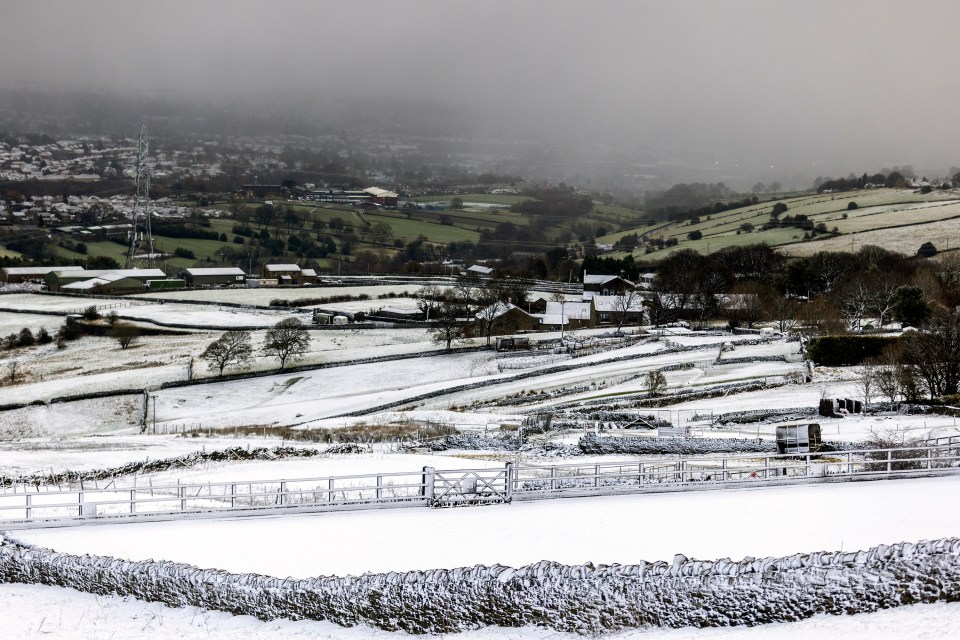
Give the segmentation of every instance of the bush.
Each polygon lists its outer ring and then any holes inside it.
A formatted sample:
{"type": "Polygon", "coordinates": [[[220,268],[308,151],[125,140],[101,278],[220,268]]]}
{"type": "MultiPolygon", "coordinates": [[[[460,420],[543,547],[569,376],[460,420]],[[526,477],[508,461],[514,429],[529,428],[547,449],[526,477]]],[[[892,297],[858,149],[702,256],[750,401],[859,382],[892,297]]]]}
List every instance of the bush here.
{"type": "Polygon", "coordinates": [[[173,254],[177,257],[187,259],[197,259],[193,251],[185,248],[180,247],[176,247],[173,254]]]}
{"type": "Polygon", "coordinates": [[[84,310],[82,315],[85,320],[91,321],[99,319],[101,316],[96,306],[91,305],[84,310]]]}
{"type": "Polygon", "coordinates": [[[847,206],[848,211],[849,210],[854,210],[858,209],[858,204],[854,201],[850,201],[847,206]]]}
{"type": "Polygon", "coordinates": [[[703,236],[702,232],[698,230],[694,230],[696,231],[692,231],[687,234],[687,238],[690,240],[700,240],[703,236]]]}
{"type": "Polygon", "coordinates": [[[17,337],[17,346],[24,347],[31,346],[35,344],[36,340],[32,332],[29,328],[23,327],[17,337]]]}
{"type": "Polygon", "coordinates": [[[41,328],[37,333],[36,339],[38,344],[48,344],[53,341],[53,339],[45,328],[41,328]]]}

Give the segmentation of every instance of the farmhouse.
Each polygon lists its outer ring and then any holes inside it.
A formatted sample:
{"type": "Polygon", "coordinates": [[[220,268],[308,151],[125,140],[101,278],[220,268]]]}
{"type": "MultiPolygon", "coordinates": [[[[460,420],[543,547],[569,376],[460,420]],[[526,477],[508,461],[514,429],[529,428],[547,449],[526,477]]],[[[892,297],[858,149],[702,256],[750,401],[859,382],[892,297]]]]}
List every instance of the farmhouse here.
{"type": "Polygon", "coordinates": [[[594,295],[592,299],[595,308],[599,326],[628,324],[637,325],[643,324],[644,316],[643,298],[639,295],[629,296],[614,296],[594,295]]]}
{"type": "Polygon", "coordinates": [[[262,280],[276,280],[280,286],[300,285],[302,282],[302,270],[297,264],[267,264],[262,267],[261,276],[262,280]]]}
{"type": "Polygon", "coordinates": [[[83,271],[83,267],[77,266],[48,266],[46,267],[5,267],[0,270],[0,281],[9,284],[21,283],[28,281],[44,281],[47,274],[53,271],[83,271]]]}
{"type": "Polygon", "coordinates": [[[246,280],[246,275],[243,270],[237,267],[226,267],[222,268],[188,268],[181,271],[178,275],[180,278],[184,279],[188,287],[197,287],[231,285],[243,285],[246,280]]]}
{"type": "Polygon", "coordinates": [[[541,321],[541,329],[554,330],[562,327],[569,330],[584,328],[595,328],[597,324],[597,315],[592,300],[582,302],[567,302],[547,301],[545,313],[536,315],[541,321]]]}
{"type": "Polygon", "coordinates": [[[587,299],[596,295],[601,295],[605,296],[618,295],[634,288],[634,284],[621,276],[613,275],[588,274],[585,270],[583,278],[583,298],[587,299]]]}
{"type": "Polygon", "coordinates": [[[518,331],[534,331],[540,329],[540,318],[530,314],[510,303],[498,302],[475,314],[475,319],[480,322],[484,322],[489,318],[493,319],[491,335],[501,335],[514,333],[518,331]]]}

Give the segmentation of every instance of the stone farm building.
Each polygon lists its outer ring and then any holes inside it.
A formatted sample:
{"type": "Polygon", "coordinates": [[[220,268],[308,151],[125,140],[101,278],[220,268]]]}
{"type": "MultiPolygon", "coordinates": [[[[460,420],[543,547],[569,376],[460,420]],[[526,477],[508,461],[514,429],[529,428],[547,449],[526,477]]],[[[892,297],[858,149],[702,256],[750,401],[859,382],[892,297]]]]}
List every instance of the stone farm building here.
{"type": "Polygon", "coordinates": [[[262,267],[261,274],[262,279],[261,284],[267,284],[263,281],[276,281],[276,284],[282,286],[295,286],[311,284],[316,284],[317,280],[317,275],[314,269],[302,269],[296,264],[267,264],[262,267]]]}
{"type": "Polygon", "coordinates": [[[495,318],[492,324],[491,335],[502,335],[515,333],[519,331],[537,331],[540,327],[540,318],[527,313],[520,308],[510,303],[499,302],[475,314],[475,318],[481,326],[487,318],[495,318]]]}
{"type": "Polygon", "coordinates": [[[634,284],[623,277],[615,275],[611,275],[589,274],[584,271],[583,282],[583,295],[584,299],[597,295],[609,296],[621,294],[628,290],[634,289],[634,284]]]}
{"type": "Polygon", "coordinates": [[[48,274],[54,271],[83,271],[83,267],[79,266],[48,266],[46,267],[5,267],[0,270],[0,281],[9,284],[14,284],[29,281],[43,282],[48,274]]]}
{"type": "Polygon", "coordinates": [[[178,276],[184,279],[188,287],[202,287],[232,285],[241,285],[245,284],[246,278],[245,272],[238,267],[194,268],[183,269],[178,276]]]}

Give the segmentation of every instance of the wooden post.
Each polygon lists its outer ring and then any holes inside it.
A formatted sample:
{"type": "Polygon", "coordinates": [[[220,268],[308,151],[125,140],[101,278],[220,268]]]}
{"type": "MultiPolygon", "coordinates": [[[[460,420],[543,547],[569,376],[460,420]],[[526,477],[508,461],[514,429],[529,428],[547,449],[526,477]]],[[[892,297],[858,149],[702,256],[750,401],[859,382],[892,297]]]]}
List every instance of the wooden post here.
{"type": "MultiPolygon", "coordinates": [[[[889,474],[892,470],[892,450],[887,449],[887,468],[886,470],[889,474]]],[[[848,460],[849,458],[849,453],[848,455],[848,460]]]]}
{"type": "Polygon", "coordinates": [[[335,496],[335,480],[331,477],[328,481],[328,502],[334,502],[335,496]]]}

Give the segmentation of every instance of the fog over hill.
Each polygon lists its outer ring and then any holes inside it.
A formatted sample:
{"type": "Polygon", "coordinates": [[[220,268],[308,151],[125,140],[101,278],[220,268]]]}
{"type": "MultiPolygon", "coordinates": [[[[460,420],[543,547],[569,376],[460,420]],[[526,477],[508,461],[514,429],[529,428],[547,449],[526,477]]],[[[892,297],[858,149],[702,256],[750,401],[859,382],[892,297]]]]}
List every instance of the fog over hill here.
{"type": "Polygon", "coordinates": [[[454,3],[437,0],[308,2],[304,0],[131,3],[118,0],[9,2],[0,29],[1,126],[10,121],[10,110],[59,117],[77,110],[88,112],[87,127],[129,127],[142,116],[165,116],[178,130],[203,129],[217,133],[293,133],[307,135],[333,131],[372,132],[529,145],[535,154],[559,153],[566,159],[584,148],[629,172],[668,176],[674,171],[743,188],[758,179],[808,186],[814,177],[912,163],[918,171],[942,174],[960,162],[955,151],[960,139],[951,110],[959,94],[952,27],[960,16],[960,6],[925,0],[906,5],[889,1],[782,1],[580,2],[549,0],[454,3]]]}

